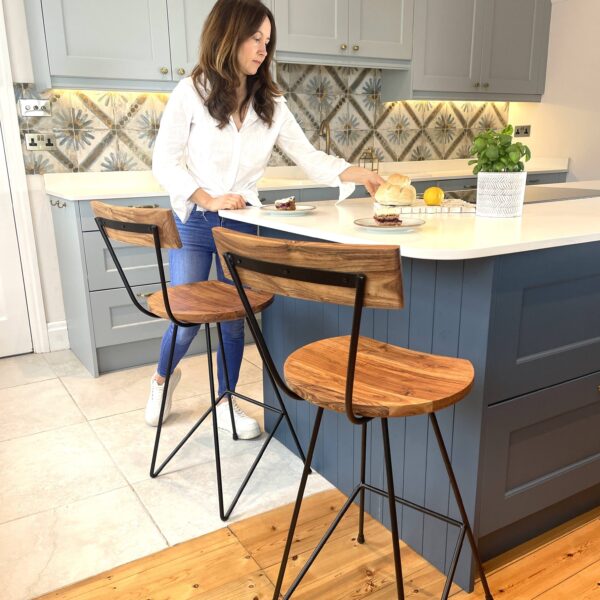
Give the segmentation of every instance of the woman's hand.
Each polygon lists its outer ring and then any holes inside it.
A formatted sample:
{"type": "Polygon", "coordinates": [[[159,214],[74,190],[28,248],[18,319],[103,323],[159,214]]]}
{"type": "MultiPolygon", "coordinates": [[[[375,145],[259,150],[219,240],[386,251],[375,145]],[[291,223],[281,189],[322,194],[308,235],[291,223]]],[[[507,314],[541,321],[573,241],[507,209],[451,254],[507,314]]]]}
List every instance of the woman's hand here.
{"type": "Polygon", "coordinates": [[[246,203],[242,195],[229,193],[214,197],[210,195],[199,187],[192,195],[190,199],[204,209],[210,212],[216,212],[222,209],[230,209],[232,210],[246,207],[246,203]]]}
{"type": "Polygon", "coordinates": [[[353,166],[348,168],[340,174],[341,181],[352,182],[360,185],[364,185],[371,196],[375,196],[374,195],[381,184],[384,183],[384,179],[377,173],[373,171],[360,167],[353,166]]]}
{"type": "Polygon", "coordinates": [[[245,208],[246,204],[245,200],[241,195],[229,193],[214,197],[208,203],[207,210],[214,212],[224,209],[228,209],[232,210],[245,208]]]}

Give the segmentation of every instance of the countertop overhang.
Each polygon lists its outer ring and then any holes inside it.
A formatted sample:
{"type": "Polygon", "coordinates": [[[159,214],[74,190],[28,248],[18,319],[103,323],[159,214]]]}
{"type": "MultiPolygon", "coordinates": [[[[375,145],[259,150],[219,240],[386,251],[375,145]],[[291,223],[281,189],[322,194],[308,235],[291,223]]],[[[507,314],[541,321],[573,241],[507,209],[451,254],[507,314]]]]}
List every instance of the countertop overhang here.
{"type": "Polygon", "coordinates": [[[522,218],[486,218],[467,213],[422,214],[417,216],[425,220],[425,225],[405,233],[398,233],[391,230],[372,231],[355,225],[354,219],[372,216],[373,203],[370,198],[348,199],[336,205],[335,201],[315,202],[316,210],[301,216],[288,216],[268,213],[257,208],[218,212],[224,217],[280,231],[331,242],[361,244],[392,244],[400,246],[402,255],[409,258],[435,260],[457,260],[470,259],[600,241],[600,181],[589,181],[554,185],[590,189],[590,198],[524,205],[522,218]]]}
{"type": "MultiPolygon", "coordinates": [[[[143,198],[169,195],[153,176],[151,171],[127,171],[120,172],[51,173],[43,176],[47,195],[69,201],[102,200],[127,197],[134,198],[143,198]]],[[[384,177],[394,172],[401,172],[408,175],[416,182],[421,181],[473,178],[472,168],[466,159],[399,162],[380,162],[380,172],[384,177]]],[[[282,190],[293,190],[325,187],[308,179],[305,173],[298,167],[268,167],[257,185],[259,191],[282,190]]],[[[534,158],[527,165],[528,172],[538,174],[568,172],[568,158],[534,158]]]]}

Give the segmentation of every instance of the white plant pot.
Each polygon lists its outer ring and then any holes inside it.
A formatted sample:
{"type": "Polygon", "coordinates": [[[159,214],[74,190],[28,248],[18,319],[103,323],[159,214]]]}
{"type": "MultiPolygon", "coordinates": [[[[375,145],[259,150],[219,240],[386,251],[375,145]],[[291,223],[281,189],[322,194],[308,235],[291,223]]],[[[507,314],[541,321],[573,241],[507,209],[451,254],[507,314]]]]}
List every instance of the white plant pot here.
{"type": "Polygon", "coordinates": [[[477,190],[476,215],[486,217],[518,217],[522,214],[527,174],[526,172],[480,172],[477,177],[477,190]]]}

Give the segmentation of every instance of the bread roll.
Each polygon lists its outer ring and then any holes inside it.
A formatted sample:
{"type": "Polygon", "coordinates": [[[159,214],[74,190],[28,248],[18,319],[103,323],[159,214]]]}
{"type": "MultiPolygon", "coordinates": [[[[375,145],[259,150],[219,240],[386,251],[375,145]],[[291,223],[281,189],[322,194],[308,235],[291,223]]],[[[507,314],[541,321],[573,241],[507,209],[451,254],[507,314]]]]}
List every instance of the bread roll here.
{"type": "Polygon", "coordinates": [[[387,182],[393,185],[398,186],[402,188],[411,184],[411,180],[408,176],[398,173],[394,173],[388,177],[387,182]]]}
{"type": "Polygon", "coordinates": [[[391,206],[403,206],[412,204],[416,198],[416,191],[414,187],[410,185],[403,187],[391,184],[388,182],[380,185],[375,195],[375,200],[382,205],[391,206]]]}

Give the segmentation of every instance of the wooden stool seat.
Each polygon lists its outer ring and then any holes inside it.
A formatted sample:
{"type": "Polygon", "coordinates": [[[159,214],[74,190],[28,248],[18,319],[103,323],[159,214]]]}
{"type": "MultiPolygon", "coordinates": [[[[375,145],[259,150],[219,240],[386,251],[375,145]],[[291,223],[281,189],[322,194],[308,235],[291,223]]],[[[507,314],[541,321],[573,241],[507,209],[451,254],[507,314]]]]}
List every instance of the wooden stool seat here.
{"type": "MultiPolygon", "coordinates": [[[[167,288],[171,311],[177,320],[188,323],[214,323],[245,318],[246,314],[238,293],[235,286],[218,281],[211,280],[180,285],[167,288]]],[[[246,294],[254,312],[260,312],[271,304],[273,300],[273,295],[249,290],[246,294]]],[[[148,297],[148,309],[165,319],[169,319],[164,303],[164,298],[161,290],[148,297]]]]}
{"type": "MultiPolygon", "coordinates": [[[[467,395],[473,383],[474,371],[470,362],[464,359],[441,356],[410,350],[364,337],[359,337],[352,401],[353,413],[358,416],[386,418],[408,416],[434,412],[455,403],[467,395]]],[[[318,341],[299,348],[287,358],[284,368],[285,379],[290,388],[306,401],[330,410],[344,413],[350,336],[342,336],[318,341]]]]}

